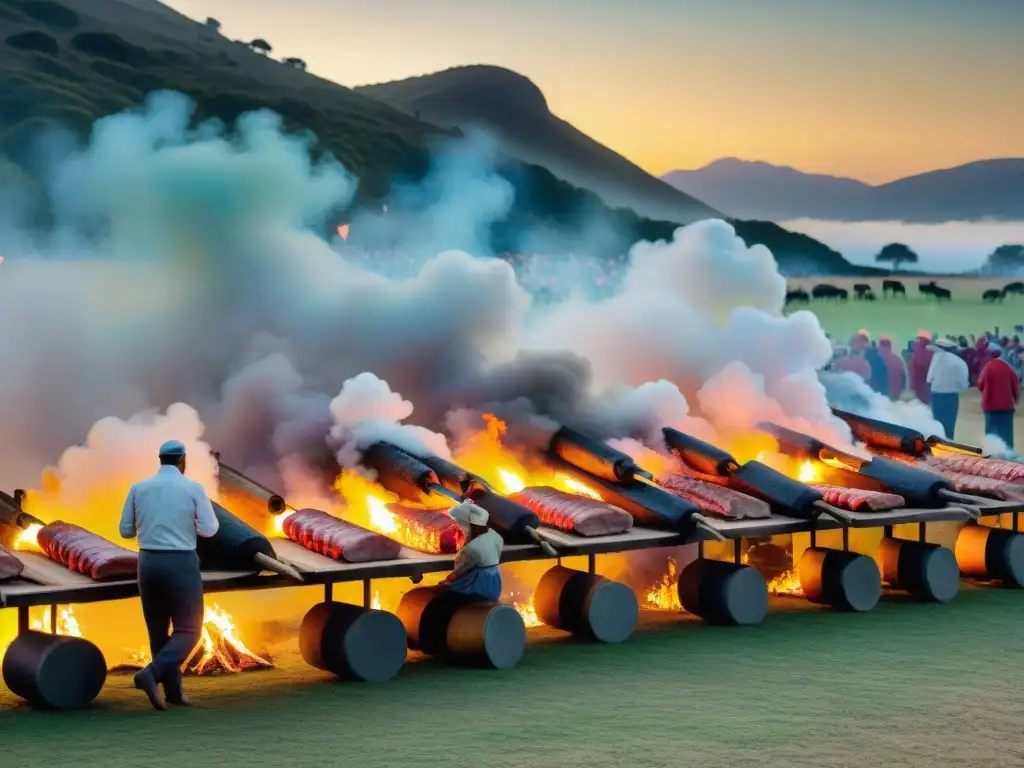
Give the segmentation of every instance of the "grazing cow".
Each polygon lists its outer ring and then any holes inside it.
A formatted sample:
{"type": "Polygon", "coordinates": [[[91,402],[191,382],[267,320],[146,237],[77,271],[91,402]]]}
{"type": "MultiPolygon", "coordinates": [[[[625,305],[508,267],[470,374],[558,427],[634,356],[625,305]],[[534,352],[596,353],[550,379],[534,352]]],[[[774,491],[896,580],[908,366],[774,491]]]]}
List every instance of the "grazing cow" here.
{"type": "Polygon", "coordinates": [[[906,298],[906,290],[904,285],[902,282],[895,280],[884,280],[882,285],[883,297],[885,297],[890,291],[894,297],[898,294],[906,298]]]}
{"type": "Polygon", "coordinates": [[[1004,291],[997,289],[990,289],[983,292],[983,301],[985,302],[992,303],[1003,300],[1005,296],[1004,291]]]}
{"type": "Polygon", "coordinates": [[[936,286],[932,289],[932,293],[939,302],[944,301],[951,301],[952,295],[950,290],[936,286]]]}
{"type": "Polygon", "coordinates": [[[866,294],[871,292],[871,286],[867,284],[854,284],[853,288],[855,292],[855,298],[859,300],[863,299],[866,294]]]}
{"type": "Polygon", "coordinates": [[[839,288],[836,292],[836,298],[841,301],[847,301],[849,296],[848,290],[839,288]]]}
{"type": "Polygon", "coordinates": [[[1019,295],[1024,294],[1024,282],[1013,282],[1006,285],[1003,290],[1004,297],[1008,295],[1019,295]]]}
{"type": "Polygon", "coordinates": [[[791,291],[787,291],[785,298],[785,304],[796,303],[810,303],[810,296],[807,291],[800,289],[796,289],[791,291]]]}
{"type": "Polygon", "coordinates": [[[936,282],[932,281],[927,283],[919,283],[919,292],[923,295],[934,295],[935,290],[937,287],[936,282]]]}
{"type": "Polygon", "coordinates": [[[874,302],[876,299],[876,297],[872,290],[869,290],[856,298],[866,301],[874,302]]]}
{"type": "Polygon", "coordinates": [[[813,287],[811,294],[814,299],[828,299],[839,298],[841,290],[843,294],[847,292],[834,286],[829,284],[820,284],[813,287]]]}

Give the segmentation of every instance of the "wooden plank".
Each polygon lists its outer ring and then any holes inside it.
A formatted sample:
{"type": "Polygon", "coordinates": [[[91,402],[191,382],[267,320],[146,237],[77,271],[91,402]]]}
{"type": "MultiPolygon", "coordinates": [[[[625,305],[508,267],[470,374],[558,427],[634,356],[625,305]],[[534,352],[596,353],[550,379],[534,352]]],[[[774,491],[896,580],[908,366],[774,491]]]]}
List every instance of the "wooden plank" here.
{"type": "Polygon", "coordinates": [[[23,578],[46,586],[71,587],[96,584],[91,577],[71,570],[66,567],[51,560],[44,555],[30,552],[16,551],[15,555],[24,564],[23,578]]]}

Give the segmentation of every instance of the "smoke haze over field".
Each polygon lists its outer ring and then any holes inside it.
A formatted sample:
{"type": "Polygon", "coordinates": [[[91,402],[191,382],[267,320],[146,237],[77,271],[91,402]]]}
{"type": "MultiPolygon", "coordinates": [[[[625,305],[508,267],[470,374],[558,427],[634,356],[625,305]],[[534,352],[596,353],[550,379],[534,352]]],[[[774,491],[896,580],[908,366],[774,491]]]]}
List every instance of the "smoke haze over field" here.
{"type": "MultiPolygon", "coordinates": [[[[191,104],[179,94],[153,96],[143,110],[98,121],[89,144],[63,160],[51,173],[59,226],[35,251],[14,252],[0,274],[0,356],[9,365],[0,385],[0,418],[5,434],[0,480],[5,487],[29,485],[102,418],[168,412],[167,420],[146,417],[162,434],[178,419],[197,453],[207,440],[232,464],[283,491],[308,493],[310,478],[327,477],[375,438],[410,439],[443,454],[448,437],[485,409],[520,425],[562,421],[609,436],[657,443],[660,426],[681,426],[702,434],[743,430],[766,417],[833,437],[848,434],[831,416],[816,372],[830,357],[830,346],[812,314],[781,315],[786,284],[767,248],[746,246],[725,221],[704,221],[678,230],[671,242],[636,244],[619,293],[600,301],[577,295],[553,306],[537,306],[506,262],[488,257],[478,233],[511,205],[510,192],[493,170],[492,148],[480,140],[445,146],[421,187],[400,186],[395,197],[419,202],[421,214],[355,216],[402,251],[400,269],[381,254],[372,272],[320,235],[327,219],[350,203],[358,182],[329,157],[313,163],[308,138],[282,135],[278,118],[266,113],[243,116],[230,137],[216,124],[190,128],[191,104]]],[[[156,440],[110,438],[140,428],[138,422],[105,422],[86,447],[113,464],[156,440]]],[[[97,479],[93,460],[64,461],[62,487],[79,488],[78,470],[97,479]]]]}
{"type": "Polygon", "coordinates": [[[846,222],[800,219],[780,223],[785,228],[806,234],[837,250],[851,262],[858,265],[876,266],[875,257],[884,246],[890,243],[904,243],[919,255],[919,263],[902,268],[939,273],[956,273],[980,268],[994,249],[1003,244],[1024,244],[1024,222],[947,222],[939,224],[918,224],[895,221],[846,222]]]}

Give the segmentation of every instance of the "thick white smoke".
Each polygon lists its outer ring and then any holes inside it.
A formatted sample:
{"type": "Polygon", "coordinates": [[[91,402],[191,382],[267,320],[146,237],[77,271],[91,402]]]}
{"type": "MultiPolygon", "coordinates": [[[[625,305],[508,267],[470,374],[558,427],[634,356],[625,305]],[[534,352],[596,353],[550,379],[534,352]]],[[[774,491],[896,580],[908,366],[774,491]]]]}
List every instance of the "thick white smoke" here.
{"type": "MultiPolygon", "coordinates": [[[[8,365],[0,387],[0,419],[5,433],[0,479],[6,486],[27,485],[97,420],[188,402],[209,426],[205,438],[228,462],[281,491],[326,484],[371,437],[409,438],[444,456],[448,451],[438,431],[459,421],[448,414],[493,411],[511,423],[568,423],[612,437],[633,437],[655,446],[661,425],[677,426],[707,437],[768,417],[814,428],[834,429],[816,373],[832,351],[813,314],[781,315],[786,285],[766,248],[747,248],[724,221],[706,221],[678,230],[672,241],[637,245],[619,293],[598,301],[579,296],[552,307],[535,307],[508,264],[462,251],[445,251],[392,278],[347,260],[321,235],[325,218],[350,204],[357,182],[331,158],[310,161],[311,141],[282,134],[279,120],[268,113],[244,116],[230,137],[217,124],[190,128],[191,106],[184,97],[161,93],[140,110],[99,120],[90,140],[52,173],[59,225],[42,254],[22,251],[4,265],[0,294],[0,355],[8,365]]],[[[460,226],[428,247],[455,242],[476,250],[482,230],[508,209],[508,191],[488,168],[488,147],[471,142],[449,146],[420,190],[398,187],[427,206],[424,220],[437,230],[460,226]]],[[[378,215],[372,226],[403,228],[408,219],[378,215]]]]}

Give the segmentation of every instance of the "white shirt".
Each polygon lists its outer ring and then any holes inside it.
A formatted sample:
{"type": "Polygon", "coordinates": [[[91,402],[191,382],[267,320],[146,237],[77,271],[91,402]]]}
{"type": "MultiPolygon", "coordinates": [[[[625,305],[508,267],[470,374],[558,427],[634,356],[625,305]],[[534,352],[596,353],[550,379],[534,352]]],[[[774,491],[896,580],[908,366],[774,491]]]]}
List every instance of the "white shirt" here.
{"type": "Polygon", "coordinates": [[[969,378],[968,367],[965,361],[953,353],[941,349],[936,351],[931,362],[926,379],[933,393],[940,394],[958,394],[969,389],[969,378]]]}
{"type": "Polygon", "coordinates": [[[468,541],[455,556],[455,573],[461,575],[476,567],[489,567],[499,565],[501,553],[503,548],[503,538],[493,530],[488,531],[468,541]]]}
{"type": "Polygon", "coordinates": [[[210,500],[200,484],[184,476],[176,466],[163,465],[155,475],[132,486],[126,499],[120,523],[120,535],[128,540],[138,535],[139,549],[159,551],[195,551],[197,535],[207,538],[214,536],[220,527],[210,500]]]}

